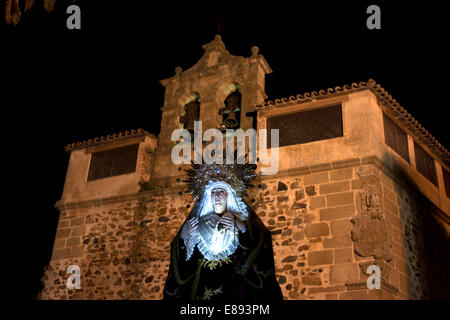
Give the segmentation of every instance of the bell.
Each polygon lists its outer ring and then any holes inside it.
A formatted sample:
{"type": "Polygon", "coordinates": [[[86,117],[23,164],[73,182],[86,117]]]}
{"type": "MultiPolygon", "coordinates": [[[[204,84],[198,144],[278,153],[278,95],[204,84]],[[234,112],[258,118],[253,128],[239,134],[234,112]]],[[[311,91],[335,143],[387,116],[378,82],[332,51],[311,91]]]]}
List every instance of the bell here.
{"type": "Polygon", "coordinates": [[[227,128],[233,128],[237,127],[239,123],[237,119],[236,121],[236,115],[234,111],[232,109],[227,118],[223,123],[227,128]]]}

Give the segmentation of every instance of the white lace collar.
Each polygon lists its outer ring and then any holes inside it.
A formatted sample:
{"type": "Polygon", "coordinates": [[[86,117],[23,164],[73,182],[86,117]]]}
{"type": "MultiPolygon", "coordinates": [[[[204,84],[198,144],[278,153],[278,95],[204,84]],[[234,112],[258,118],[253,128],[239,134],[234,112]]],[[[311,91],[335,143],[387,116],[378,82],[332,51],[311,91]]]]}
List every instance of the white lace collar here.
{"type": "Polygon", "coordinates": [[[186,260],[189,260],[196,245],[203,256],[209,260],[217,261],[222,260],[234,253],[238,246],[239,242],[238,233],[238,229],[235,224],[230,230],[226,229],[218,230],[218,222],[221,218],[214,213],[213,213],[200,217],[197,230],[184,240],[187,251],[186,260]]]}

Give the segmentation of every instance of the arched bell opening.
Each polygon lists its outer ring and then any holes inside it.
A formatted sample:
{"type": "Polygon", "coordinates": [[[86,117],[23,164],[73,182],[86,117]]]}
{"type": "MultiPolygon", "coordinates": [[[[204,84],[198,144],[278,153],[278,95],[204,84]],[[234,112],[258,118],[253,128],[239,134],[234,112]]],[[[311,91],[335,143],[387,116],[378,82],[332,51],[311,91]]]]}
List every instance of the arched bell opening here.
{"type": "Polygon", "coordinates": [[[225,107],[220,109],[219,113],[222,117],[222,122],[220,128],[223,132],[227,129],[232,129],[236,130],[236,129],[240,128],[241,122],[241,105],[242,95],[240,91],[240,86],[236,85],[236,90],[227,96],[224,101],[225,107]]]}
{"type": "Polygon", "coordinates": [[[192,137],[194,134],[194,121],[199,121],[200,117],[200,95],[196,92],[191,98],[189,102],[184,105],[180,118],[179,122],[183,124],[183,128],[188,130],[191,134],[192,137]]]}

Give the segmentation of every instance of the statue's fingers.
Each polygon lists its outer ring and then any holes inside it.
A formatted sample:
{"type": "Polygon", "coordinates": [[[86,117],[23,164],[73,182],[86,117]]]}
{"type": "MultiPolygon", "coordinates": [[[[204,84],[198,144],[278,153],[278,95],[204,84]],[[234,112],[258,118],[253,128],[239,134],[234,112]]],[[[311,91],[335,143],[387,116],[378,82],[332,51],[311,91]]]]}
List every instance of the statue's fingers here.
{"type": "Polygon", "coordinates": [[[198,225],[198,219],[194,217],[190,220],[189,219],[189,223],[191,227],[194,227],[198,225]]]}
{"type": "Polygon", "coordinates": [[[189,222],[193,223],[197,222],[198,224],[198,218],[196,217],[191,217],[189,220],[189,222]]]}
{"type": "Polygon", "coordinates": [[[233,226],[233,224],[226,223],[225,225],[225,223],[223,224],[227,229],[231,229],[233,226]]]}
{"type": "Polygon", "coordinates": [[[233,226],[234,224],[234,222],[232,221],[230,221],[226,223],[228,226],[233,226]]]}
{"type": "Polygon", "coordinates": [[[233,220],[227,217],[222,217],[221,222],[225,223],[229,223],[233,221],[233,220]]]}
{"type": "Polygon", "coordinates": [[[224,216],[223,215],[222,220],[233,220],[233,217],[228,216],[224,216]]]}
{"type": "Polygon", "coordinates": [[[223,223],[225,224],[232,225],[233,223],[233,219],[226,217],[223,218],[223,223]]]}

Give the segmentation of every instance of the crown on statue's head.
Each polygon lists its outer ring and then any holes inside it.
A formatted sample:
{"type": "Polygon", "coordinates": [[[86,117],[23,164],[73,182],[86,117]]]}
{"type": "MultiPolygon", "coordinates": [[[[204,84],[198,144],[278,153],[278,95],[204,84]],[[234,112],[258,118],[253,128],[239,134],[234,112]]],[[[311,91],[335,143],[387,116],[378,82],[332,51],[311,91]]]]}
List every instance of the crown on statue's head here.
{"type": "Polygon", "coordinates": [[[182,182],[186,182],[188,186],[187,192],[194,195],[193,201],[201,199],[208,185],[213,182],[222,181],[226,183],[234,190],[236,194],[242,198],[248,196],[246,189],[254,186],[250,183],[256,176],[256,164],[245,163],[246,157],[245,155],[233,163],[231,164],[215,164],[217,163],[209,164],[192,164],[191,168],[186,170],[188,178],[182,182]]]}

